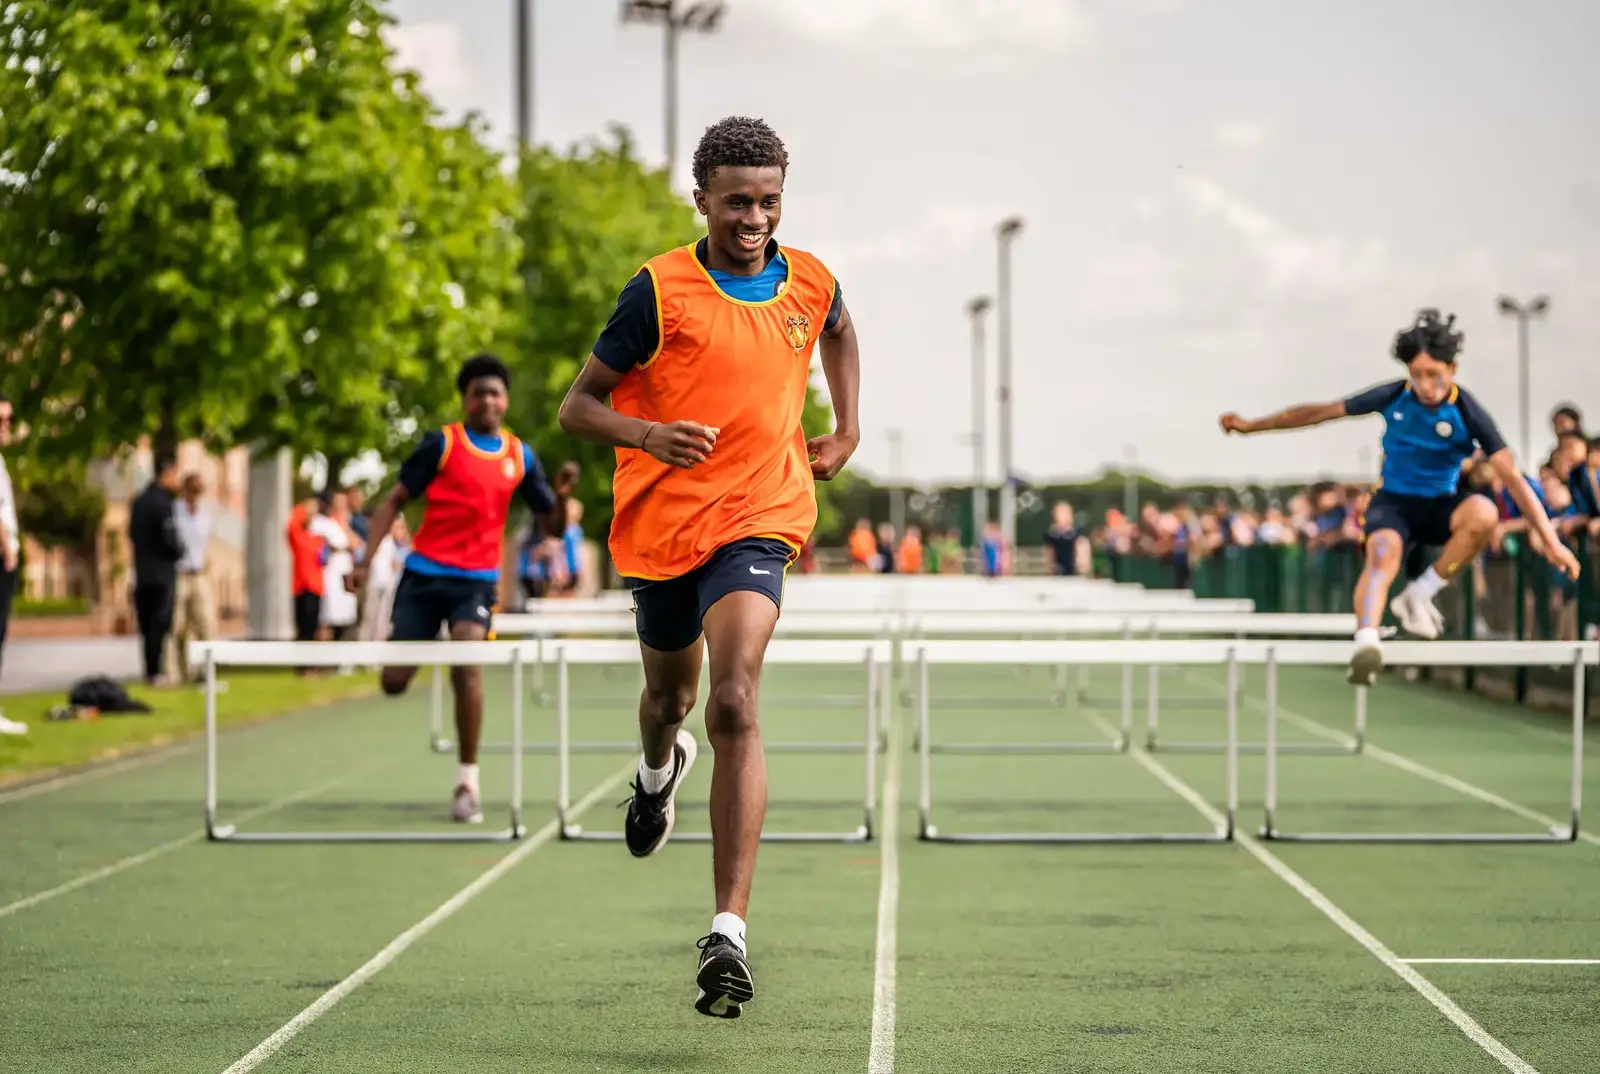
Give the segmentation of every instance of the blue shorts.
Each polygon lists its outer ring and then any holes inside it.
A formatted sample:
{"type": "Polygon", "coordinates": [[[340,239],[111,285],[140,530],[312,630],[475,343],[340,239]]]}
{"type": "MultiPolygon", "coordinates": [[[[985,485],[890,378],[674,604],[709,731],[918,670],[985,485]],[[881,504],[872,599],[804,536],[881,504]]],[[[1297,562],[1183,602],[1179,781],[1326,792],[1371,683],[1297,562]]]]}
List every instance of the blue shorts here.
{"type": "Polygon", "coordinates": [[[1451,521],[1454,511],[1472,493],[1460,492],[1438,497],[1409,496],[1380,489],[1374,493],[1365,512],[1363,532],[1369,536],[1381,530],[1392,530],[1399,534],[1407,548],[1444,545],[1451,535],[1451,521]]]}
{"type": "Polygon", "coordinates": [[[709,608],[726,595],[738,591],[754,591],[766,595],[781,609],[785,570],[796,553],[788,544],[772,538],[749,538],[718,548],[704,564],[679,577],[656,581],[625,579],[633,595],[637,634],[642,644],[655,651],[674,652],[690,647],[701,635],[703,618],[709,608]]]}
{"type": "Polygon", "coordinates": [[[408,570],[403,572],[395,592],[392,614],[392,641],[430,641],[439,637],[441,627],[465,621],[474,622],[489,630],[497,600],[497,582],[466,577],[425,574],[408,570]]]}

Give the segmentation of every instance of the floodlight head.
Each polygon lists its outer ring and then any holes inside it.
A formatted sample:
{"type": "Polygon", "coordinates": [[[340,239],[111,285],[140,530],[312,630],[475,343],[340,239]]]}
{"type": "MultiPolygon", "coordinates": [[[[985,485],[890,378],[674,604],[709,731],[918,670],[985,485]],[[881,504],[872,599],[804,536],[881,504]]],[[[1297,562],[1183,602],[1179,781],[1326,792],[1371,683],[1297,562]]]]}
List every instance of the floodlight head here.
{"type": "Polygon", "coordinates": [[[992,301],[988,296],[976,296],[967,302],[967,312],[972,316],[976,317],[981,316],[991,307],[992,301]]]}
{"type": "Polygon", "coordinates": [[[715,31],[726,10],[726,5],[721,2],[702,2],[693,4],[685,10],[680,20],[680,25],[693,31],[709,33],[715,31]]]}
{"type": "Polygon", "coordinates": [[[1533,299],[1529,304],[1528,309],[1531,314],[1538,316],[1546,313],[1549,307],[1549,301],[1548,296],[1540,295],[1533,299]]]}
{"type": "Polygon", "coordinates": [[[673,4],[671,0],[621,0],[621,17],[624,22],[657,22],[671,20],[673,4]]]}
{"type": "Polygon", "coordinates": [[[1514,316],[1520,315],[1523,311],[1519,303],[1514,299],[1507,296],[1501,296],[1497,301],[1498,308],[1501,313],[1514,316]]]}
{"type": "Polygon", "coordinates": [[[1020,216],[1013,216],[1002,221],[997,228],[998,235],[1003,239],[1009,239],[1022,229],[1024,222],[1020,216]]]}

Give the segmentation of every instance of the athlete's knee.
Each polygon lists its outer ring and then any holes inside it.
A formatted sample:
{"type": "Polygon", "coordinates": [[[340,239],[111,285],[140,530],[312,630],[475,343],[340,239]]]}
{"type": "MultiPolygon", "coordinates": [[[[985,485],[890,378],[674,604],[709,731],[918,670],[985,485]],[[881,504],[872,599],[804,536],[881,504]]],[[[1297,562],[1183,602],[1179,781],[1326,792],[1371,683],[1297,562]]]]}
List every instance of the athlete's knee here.
{"type": "Polygon", "coordinates": [[[1457,515],[1457,527],[1486,537],[1491,534],[1499,522],[1498,512],[1490,501],[1480,496],[1474,496],[1462,503],[1457,515]]]}
{"type": "Polygon", "coordinates": [[[642,705],[646,715],[659,724],[670,726],[682,723],[693,709],[697,700],[697,683],[690,682],[657,686],[647,686],[643,694],[642,705]]]}
{"type": "Polygon", "coordinates": [[[756,733],[758,724],[757,698],[758,694],[756,679],[746,676],[735,676],[714,685],[706,708],[706,724],[708,736],[715,742],[718,738],[731,739],[756,733]]]}
{"type": "Polygon", "coordinates": [[[380,671],[380,685],[384,694],[388,696],[399,696],[404,694],[407,690],[414,673],[414,669],[407,668],[385,667],[380,671]]]}
{"type": "Polygon", "coordinates": [[[481,668],[474,666],[456,666],[451,668],[451,680],[453,688],[458,691],[480,689],[482,681],[481,668]]]}
{"type": "Polygon", "coordinates": [[[1398,570],[1404,543],[1396,532],[1391,530],[1381,530],[1369,536],[1366,545],[1366,561],[1369,566],[1381,570],[1398,570]]]}

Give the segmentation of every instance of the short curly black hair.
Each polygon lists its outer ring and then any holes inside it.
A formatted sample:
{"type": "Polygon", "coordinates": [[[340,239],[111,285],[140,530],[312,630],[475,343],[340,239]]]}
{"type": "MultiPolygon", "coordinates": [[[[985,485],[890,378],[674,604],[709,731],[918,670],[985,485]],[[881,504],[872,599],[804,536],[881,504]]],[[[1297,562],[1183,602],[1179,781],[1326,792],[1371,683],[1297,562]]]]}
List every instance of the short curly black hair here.
{"type": "Polygon", "coordinates": [[[469,358],[463,363],[458,373],[456,384],[459,392],[464,396],[471,382],[484,377],[496,377],[509,390],[510,375],[507,366],[498,356],[487,353],[480,353],[469,358]]]}
{"type": "Polygon", "coordinates": [[[1397,360],[1407,365],[1420,354],[1425,353],[1437,361],[1453,365],[1464,341],[1463,333],[1452,329],[1457,317],[1453,314],[1440,321],[1440,310],[1428,308],[1419,311],[1413,324],[1396,335],[1392,353],[1397,360]]]}
{"type": "Polygon", "coordinates": [[[723,167],[777,167],[787,174],[788,154],[781,139],[763,120],[733,115],[708,127],[702,136],[693,155],[692,167],[696,188],[702,191],[707,190],[712,176],[717,169],[723,167]]]}

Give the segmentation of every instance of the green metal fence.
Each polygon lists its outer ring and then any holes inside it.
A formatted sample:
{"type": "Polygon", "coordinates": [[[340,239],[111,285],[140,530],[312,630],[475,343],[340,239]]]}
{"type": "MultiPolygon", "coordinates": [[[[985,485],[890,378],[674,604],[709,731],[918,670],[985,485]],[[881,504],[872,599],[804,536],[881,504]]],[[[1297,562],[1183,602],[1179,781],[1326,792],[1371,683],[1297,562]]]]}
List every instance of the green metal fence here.
{"type": "MultiPolygon", "coordinates": [[[[1508,536],[1502,553],[1480,557],[1435,601],[1447,621],[1447,636],[1456,638],[1557,640],[1594,639],[1600,632],[1600,544],[1578,535],[1575,546],[1585,571],[1576,583],[1562,578],[1517,535],[1508,536]]],[[[1343,544],[1321,548],[1267,545],[1228,547],[1190,566],[1188,584],[1198,597],[1251,598],[1258,611],[1353,613],[1353,590],[1363,565],[1359,545],[1343,544]]],[[[1570,705],[1570,670],[1537,668],[1470,668],[1466,669],[1409,669],[1405,675],[1453,688],[1472,690],[1543,708],[1570,705]]],[[[1172,559],[1133,555],[1109,556],[1099,551],[1094,558],[1099,575],[1152,588],[1177,588],[1184,574],[1172,559]]],[[[1599,708],[1600,676],[1589,676],[1587,699],[1591,715],[1599,708]]]]}

